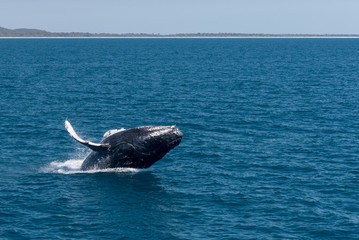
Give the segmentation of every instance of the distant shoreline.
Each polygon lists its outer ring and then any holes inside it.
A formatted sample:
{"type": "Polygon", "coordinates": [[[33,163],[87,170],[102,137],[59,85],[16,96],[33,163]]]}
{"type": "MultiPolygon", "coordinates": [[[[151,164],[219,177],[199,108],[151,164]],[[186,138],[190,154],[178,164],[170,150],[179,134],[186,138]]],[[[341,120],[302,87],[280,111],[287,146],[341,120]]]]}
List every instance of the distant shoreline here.
{"type": "Polygon", "coordinates": [[[136,37],[118,37],[120,36],[112,37],[0,37],[0,39],[325,39],[323,38],[330,39],[354,39],[359,38],[359,36],[320,36],[315,35],[311,36],[222,36],[207,36],[209,37],[203,36],[186,36],[182,37],[176,36],[169,36],[141,37],[140,36],[136,37]]]}
{"type": "Polygon", "coordinates": [[[122,39],[126,38],[131,39],[178,39],[191,38],[195,39],[198,38],[205,39],[244,38],[314,38],[359,38],[359,34],[279,34],[257,33],[193,33],[160,34],[148,33],[123,33],[119,34],[113,33],[100,33],[78,32],[49,32],[44,30],[23,28],[11,29],[0,27],[0,39],[66,39],[76,39],[80,38],[87,39],[93,38],[98,39],[122,39]]]}

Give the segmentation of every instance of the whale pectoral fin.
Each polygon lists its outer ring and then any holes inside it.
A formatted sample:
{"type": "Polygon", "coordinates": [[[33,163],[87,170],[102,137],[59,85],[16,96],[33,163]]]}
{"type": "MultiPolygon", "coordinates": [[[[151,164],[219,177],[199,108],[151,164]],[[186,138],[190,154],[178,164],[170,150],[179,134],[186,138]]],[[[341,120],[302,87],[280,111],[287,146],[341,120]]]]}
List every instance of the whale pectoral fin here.
{"type": "Polygon", "coordinates": [[[94,151],[105,151],[109,149],[109,145],[105,144],[95,143],[88,141],[86,141],[80,138],[76,133],[71,125],[69,121],[66,120],[65,123],[65,127],[69,133],[71,137],[72,137],[77,141],[87,147],[94,151]]]}

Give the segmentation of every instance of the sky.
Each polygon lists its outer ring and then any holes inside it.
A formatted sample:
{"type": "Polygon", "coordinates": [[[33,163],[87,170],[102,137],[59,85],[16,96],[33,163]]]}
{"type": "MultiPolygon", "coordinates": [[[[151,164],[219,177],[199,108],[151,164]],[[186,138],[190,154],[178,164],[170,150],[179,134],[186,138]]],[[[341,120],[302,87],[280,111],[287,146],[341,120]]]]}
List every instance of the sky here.
{"type": "Polygon", "coordinates": [[[303,34],[359,34],[359,0],[0,0],[0,26],[12,29],[17,28],[33,28],[56,32],[124,33],[152,33],[157,34],[192,33],[244,33],[303,34]]]}

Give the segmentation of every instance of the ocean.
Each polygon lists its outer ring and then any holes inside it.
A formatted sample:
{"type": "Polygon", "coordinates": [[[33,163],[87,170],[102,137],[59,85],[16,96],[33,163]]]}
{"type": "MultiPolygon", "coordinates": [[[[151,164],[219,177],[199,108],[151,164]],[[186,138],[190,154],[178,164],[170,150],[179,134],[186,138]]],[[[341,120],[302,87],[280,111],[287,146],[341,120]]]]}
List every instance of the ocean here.
{"type": "Polygon", "coordinates": [[[359,39],[0,39],[0,228],[0,239],[359,239],[359,39]],[[82,138],[99,143],[107,130],[152,125],[177,125],[184,135],[181,144],[147,170],[115,169],[80,171],[80,165],[90,151],[72,139],[64,128],[64,120],[69,120],[82,138]]]}

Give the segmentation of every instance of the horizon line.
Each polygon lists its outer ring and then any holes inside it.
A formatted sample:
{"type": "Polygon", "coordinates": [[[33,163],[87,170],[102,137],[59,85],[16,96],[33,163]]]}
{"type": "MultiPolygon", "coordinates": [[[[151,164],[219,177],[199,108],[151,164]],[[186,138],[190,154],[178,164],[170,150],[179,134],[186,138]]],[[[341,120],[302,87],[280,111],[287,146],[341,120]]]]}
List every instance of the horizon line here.
{"type": "Polygon", "coordinates": [[[358,39],[359,35],[347,35],[343,36],[337,35],[328,36],[323,35],[299,36],[290,36],[285,36],[212,36],[208,37],[204,36],[200,37],[201,36],[184,36],[180,37],[176,36],[159,36],[155,37],[145,36],[141,37],[141,36],[113,36],[107,36],[99,37],[101,36],[85,37],[71,37],[61,36],[53,37],[49,36],[43,37],[39,36],[15,37],[0,37],[0,39],[358,39]]]}
{"type": "MultiPolygon", "coordinates": [[[[359,33],[256,33],[226,32],[195,32],[163,33],[141,33],[129,32],[125,33],[93,32],[81,32],[77,31],[67,32],[54,32],[46,30],[34,28],[15,28],[11,29],[0,26],[0,30],[3,29],[5,34],[25,34],[28,36],[14,36],[17,37],[63,37],[61,36],[40,36],[37,34],[53,34],[57,35],[66,34],[64,35],[78,34],[82,35],[86,34],[91,36],[71,36],[74,37],[129,37],[129,35],[134,35],[134,37],[148,37],[152,38],[157,37],[186,37],[190,36],[211,37],[249,37],[247,36],[254,37],[282,37],[284,36],[293,37],[297,36],[302,37],[347,37],[345,36],[354,37],[359,37],[359,33]]],[[[1,36],[1,30],[0,32],[0,37],[8,37],[6,36],[1,36]]],[[[70,36],[63,36],[66,37],[72,37],[70,36]]]]}

